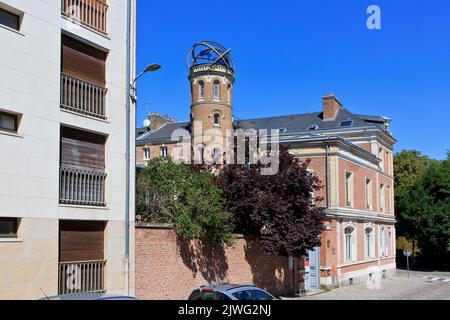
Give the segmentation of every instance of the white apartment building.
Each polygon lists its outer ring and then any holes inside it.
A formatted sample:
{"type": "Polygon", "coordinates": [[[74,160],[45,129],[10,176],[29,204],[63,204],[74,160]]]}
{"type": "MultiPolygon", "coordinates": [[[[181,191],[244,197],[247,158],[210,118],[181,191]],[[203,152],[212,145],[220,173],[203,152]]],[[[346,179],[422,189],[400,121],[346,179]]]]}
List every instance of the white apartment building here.
{"type": "Polygon", "coordinates": [[[35,299],[58,294],[78,292],[105,292],[111,294],[134,294],[134,233],[125,230],[134,230],[134,109],[129,100],[129,85],[135,71],[135,0],[0,0],[0,299],[35,299]],[[127,140],[127,118],[133,139],[127,140]],[[133,161],[128,167],[127,157],[133,161]]]}

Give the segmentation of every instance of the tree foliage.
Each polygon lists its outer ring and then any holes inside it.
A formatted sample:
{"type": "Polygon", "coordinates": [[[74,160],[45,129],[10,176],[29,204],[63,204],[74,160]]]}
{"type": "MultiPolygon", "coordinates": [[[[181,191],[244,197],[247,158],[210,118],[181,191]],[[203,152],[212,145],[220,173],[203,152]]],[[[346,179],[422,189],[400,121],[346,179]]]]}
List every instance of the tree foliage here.
{"type": "Polygon", "coordinates": [[[223,199],[221,190],[215,185],[211,174],[207,172],[198,172],[183,164],[178,164],[169,159],[157,158],[150,161],[147,166],[140,173],[137,180],[137,190],[136,207],[139,220],[154,223],[171,223],[175,225],[177,233],[184,239],[200,239],[211,244],[232,243],[232,214],[225,212],[222,208],[223,199]]]}
{"type": "MultiPolygon", "coordinates": [[[[404,231],[410,239],[417,241],[421,250],[421,256],[428,266],[437,267],[447,269],[450,267],[450,153],[446,161],[431,161],[425,167],[422,172],[417,174],[409,185],[398,186],[401,192],[397,193],[397,213],[399,229],[404,231]]],[[[405,172],[397,172],[396,177],[400,174],[405,172]]]]}
{"type": "MultiPolygon", "coordinates": [[[[307,163],[300,163],[289,154],[286,148],[282,147],[279,154],[279,172],[274,175],[261,175],[260,169],[264,166],[260,163],[253,165],[226,165],[216,178],[216,182],[223,190],[225,201],[225,209],[233,213],[237,231],[249,235],[255,236],[259,239],[266,254],[270,255],[297,256],[305,255],[308,251],[321,243],[319,237],[323,227],[324,209],[311,204],[311,193],[319,189],[319,182],[316,176],[307,171],[307,163]]],[[[322,200],[317,198],[316,201],[322,200]]]]}

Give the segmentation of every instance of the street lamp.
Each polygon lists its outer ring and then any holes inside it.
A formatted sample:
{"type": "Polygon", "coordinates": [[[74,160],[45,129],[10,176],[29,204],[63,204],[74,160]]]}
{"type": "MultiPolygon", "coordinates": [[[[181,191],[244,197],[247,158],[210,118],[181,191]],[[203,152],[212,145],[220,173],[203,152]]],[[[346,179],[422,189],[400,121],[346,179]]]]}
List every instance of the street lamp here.
{"type": "Polygon", "coordinates": [[[131,87],[131,98],[135,104],[136,100],[137,102],[136,82],[138,79],[146,73],[149,72],[153,72],[158,70],[162,67],[158,64],[150,64],[152,65],[148,65],[140,74],[139,73],[133,81],[131,87]]]}
{"type": "MultiPolygon", "coordinates": [[[[131,140],[132,136],[131,131],[130,119],[131,107],[131,100],[135,105],[137,100],[136,91],[136,82],[140,77],[146,73],[155,71],[161,68],[161,66],[157,64],[152,64],[148,66],[130,83],[131,60],[130,51],[127,54],[127,86],[126,118],[126,177],[125,218],[125,277],[127,292],[129,296],[129,291],[130,275],[129,271],[130,265],[129,261],[130,233],[130,207],[131,163],[131,140]]],[[[130,23],[131,11],[130,0],[128,2],[128,27],[127,46],[129,49],[131,35],[130,31],[131,27],[130,23]]]]}

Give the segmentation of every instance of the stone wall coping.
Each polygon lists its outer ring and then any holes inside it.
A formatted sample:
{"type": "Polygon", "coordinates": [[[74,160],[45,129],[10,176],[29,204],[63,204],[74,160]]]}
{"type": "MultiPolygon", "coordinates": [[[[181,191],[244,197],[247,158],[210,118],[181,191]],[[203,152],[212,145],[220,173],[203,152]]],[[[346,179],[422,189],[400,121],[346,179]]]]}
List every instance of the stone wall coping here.
{"type": "MultiPolygon", "coordinates": [[[[136,229],[140,228],[141,229],[155,229],[168,230],[176,228],[174,224],[166,223],[154,223],[140,222],[136,222],[135,227],[136,229]]],[[[233,234],[233,237],[237,239],[241,239],[245,238],[244,234],[233,234]]]]}

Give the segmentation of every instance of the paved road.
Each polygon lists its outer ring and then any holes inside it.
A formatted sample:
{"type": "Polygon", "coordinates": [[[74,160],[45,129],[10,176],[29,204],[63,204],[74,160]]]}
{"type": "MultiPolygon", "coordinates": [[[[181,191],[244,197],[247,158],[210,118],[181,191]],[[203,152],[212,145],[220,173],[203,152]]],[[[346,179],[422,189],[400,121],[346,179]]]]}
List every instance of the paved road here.
{"type": "Polygon", "coordinates": [[[362,300],[429,300],[433,299],[444,300],[450,300],[450,273],[436,272],[411,272],[409,279],[406,272],[402,270],[398,270],[396,276],[392,278],[381,280],[381,285],[380,289],[368,289],[366,284],[361,284],[340,288],[314,295],[300,298],[298,299],[319,300],[351,299],[362,300]]]}

